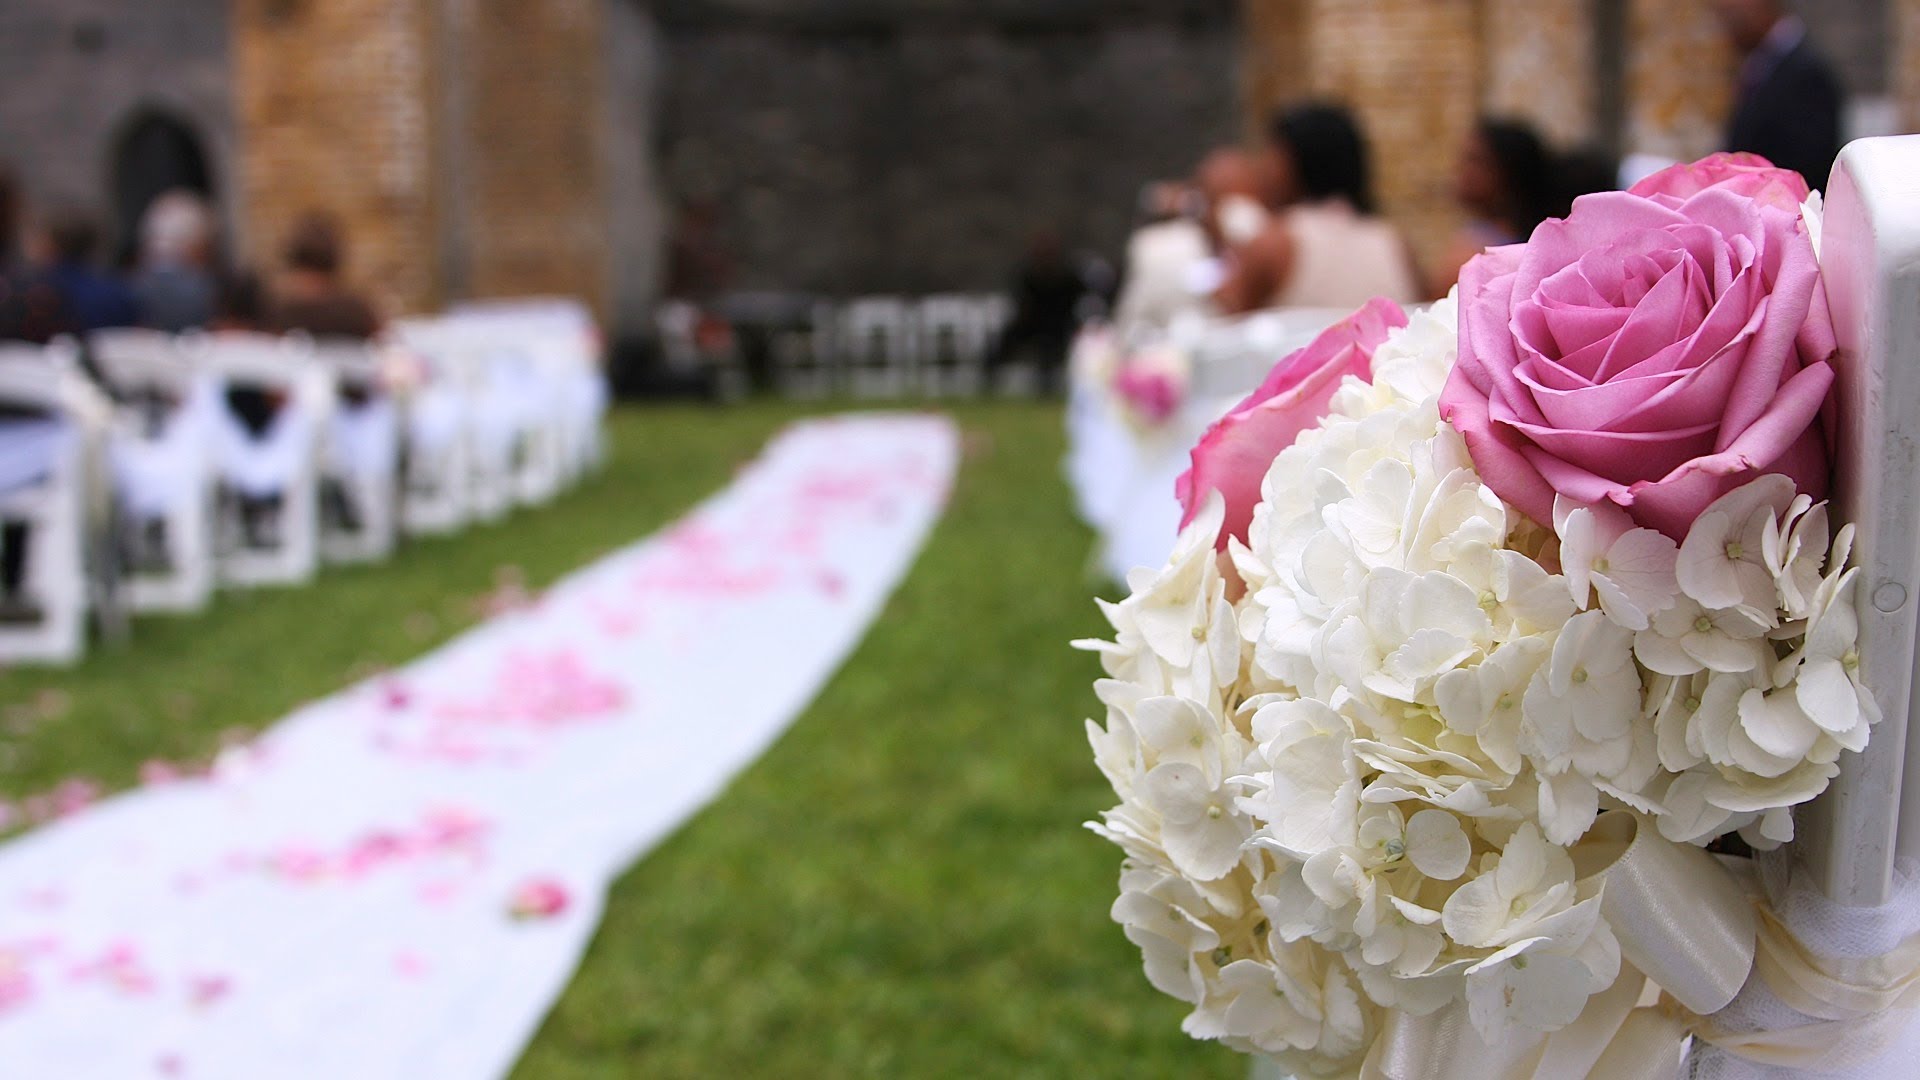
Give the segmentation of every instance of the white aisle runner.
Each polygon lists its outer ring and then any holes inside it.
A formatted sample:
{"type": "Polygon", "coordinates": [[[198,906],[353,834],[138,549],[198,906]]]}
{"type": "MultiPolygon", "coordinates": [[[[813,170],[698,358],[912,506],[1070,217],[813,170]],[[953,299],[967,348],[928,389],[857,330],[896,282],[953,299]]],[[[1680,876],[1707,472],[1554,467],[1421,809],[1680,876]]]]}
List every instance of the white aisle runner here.
{"type": "MultiPolygon", "coordinates": [[[[942,510],[956,463],[956,434],[942,419],[901,415],[808,422],[783,433],[731,486],[665,532],[590,566],[551,589],[532,609],[496,619],[403,670],[301,709],[251,748],[223,759],[211,779],[144,788],[0,846],[0,1076],[13,1080],[172,1077],[248,1080],[461,1080],[505,1074],[574,970],[612,878],[710,799],[792,721],[860,639],[942,510]],[[516,888],[542,877],[563,883],[573,904],[556,918],[515,921],[507,913],[516,888]]],[[[314,633],[355,633],[353,626],[314,626],[314,633]]]]}

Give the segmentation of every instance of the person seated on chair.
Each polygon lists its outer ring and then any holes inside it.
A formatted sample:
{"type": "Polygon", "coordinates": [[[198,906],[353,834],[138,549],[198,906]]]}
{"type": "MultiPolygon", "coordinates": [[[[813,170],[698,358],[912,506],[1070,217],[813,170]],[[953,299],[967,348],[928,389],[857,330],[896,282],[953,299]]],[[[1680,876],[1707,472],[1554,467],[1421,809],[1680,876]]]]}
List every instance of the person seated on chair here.
{"type": "Polygon", "coordinates": [[[177,189],[161,195],[147,209],[140,223],[140,264],[132,281],[141,326],[172,333],[205,327],[214,315],[219,285],[212,270],[214,232],[212,215],[203,199],[189,191],[177,189]]]}
{"type": "Polygon", "coordinates": [[[1149,189],[1147,208],[1152,219],[1134,232],[1128,243],[1122,287],[1113,321],[1123,334],[1135,328],[1162,329],[1186,312],[1210,311],[1212,293],[1219,283],[1219,254],[1247,243],[1263,230],[1269,216],[1258,165],[1251,154],[1234,146],[1212,150],[1200,163],[1190,184],[1158,184],[1149,189]]]}
{"type": "Polygon", "coordinates": [[[1522,242],[1548,217],[1564,217],[1568,207],[1560,205],[1561,191],[1554,154],[1530,125],[1521,121],[1483,117],[1464,144],[1455,171],[1454,198],[1470,219],[1428,281],[1438,299],[1456,282],[1465,263],[1487,248],[1522,242]]]}
{"type": "Polygon", "coordinates": [[[1090,292],[1085,278],[1072,261],[1058,232],[1048,226],[1034,231],[1013,283],[1013,313],[988,359],[987,372],[990,387],[1000,369],[1021,355],[1030,355],[1040,369],[1042,385],[1050,391],[1056,386],[1079,321],[1081,302],[1090,292]]]}
{"type": "Polygon", "coordinates": [[[1425,293],[1410,251],[1399,231],[1376,213],[1367,143],[1353,116],[1341,105],[1307,104],[1280,111],[1271,123],[1264,165],[1276,204],[1285,207],[1256,237],[1229,257],[1225,279],[1214,298],[1223,312],[1237,314],[1268,307],[1352,309],[1379,295],[1403,303],[1416,303],[1425,293]]]}
{"type": "Polygon", "coordinates": [[[317,338],[342,338],[366,341],[378,336],[383,323],[372,304],[345,284],[341,270],[345,260],[345,244],[335,218],[318,211],[303,214],[292,227],[283,250],[284,269],[269,290],[265,319],[266,329],[278,333],[303,331],[317,338]]]}
{"type": "MultiPolygon", "coordinates": [[[[336,220],[326,213],[310,212],[297,220],[284,249],[284,271],[272,288],[267,309],[267,324],[275,333],[302,331],[318,339],[371,340],[379,335],[383,324],[373,305],[346,285],[341,274],[345,246],[336,220]]],[[[361,515],[339,483],[329,481],[323,493],[329,513],[349,530],[358,529],[361,515]]],[[[347,409],[367,404],[377,391],[374,386],[344,382],[339,388],[341,402],[347,409]]]]}
{"type": "Polygon", "coordinates": [[[70,207],[56,210],[28,235],[28,258],[42,270],[49,285],[59,294],[68,320],[63,332],[80,333],[136,325],[137,313],[134,295],[127,286],[98,268],[94,260],[99,244],[99,231],[90,215],[70,207]]]}

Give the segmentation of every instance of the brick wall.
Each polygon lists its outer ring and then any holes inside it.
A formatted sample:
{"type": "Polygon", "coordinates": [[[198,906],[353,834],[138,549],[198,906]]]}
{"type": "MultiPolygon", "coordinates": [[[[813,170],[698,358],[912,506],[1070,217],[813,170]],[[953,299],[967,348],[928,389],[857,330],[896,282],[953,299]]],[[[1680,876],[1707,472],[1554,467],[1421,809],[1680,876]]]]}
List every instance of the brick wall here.
{"type": "Polygon", "coordinates": [[[1476,116],[1478,43],[1477,4],[1472,0],[1314,0],[1310,38],[1313,94],[1347,102],[1356,109],[1370,136],[1374,151],[1376,188],[1384,208],[1405,231],[1423,265],[1435,258],[1460,223],[1451,196],[1453,161],[1476,116]]]}
{"type": "Polygon", "coordinates": [[[1899,105],[1901,121],[1909,130],[1920,131],[1920,0],[1892,0],[1892,36],[1893,78],[1891,89],[1899,105]]]}
{"type": "Polygon", "coordinates": [[[1481,13],[1483,73],[1482,103],[1485,110],[1498,115],[1523,117],[1534,123],[1545,136],[1563,146],[1583,145],[1600,137],[1598,92],[1600,80],[1592,0],[1483,0],[1481,13]]]}
{"type": "Polygon", "coordinates": [[[394,314],[430,309],[440,301],[433,125],[435,12],[429,5],[411,0],[235,0],[233,7],[234,89],[244,143],[240,174],[248,235],[255,260],[270,264],[291,221],[307,209],[323,209],[341,217],[348,239],[348,277],[368,290],[387,311],[394,314]]]}
{"type": "Polygon", "coordinates": [[[1629,47],[1626,68],[1626,144],[1630,149],[1681,159],[1692,159],[1720,148],[1733,89],[1735,59],[1710,8],[1710,0],[1630,0],[1628,34],[1629,47]]]}

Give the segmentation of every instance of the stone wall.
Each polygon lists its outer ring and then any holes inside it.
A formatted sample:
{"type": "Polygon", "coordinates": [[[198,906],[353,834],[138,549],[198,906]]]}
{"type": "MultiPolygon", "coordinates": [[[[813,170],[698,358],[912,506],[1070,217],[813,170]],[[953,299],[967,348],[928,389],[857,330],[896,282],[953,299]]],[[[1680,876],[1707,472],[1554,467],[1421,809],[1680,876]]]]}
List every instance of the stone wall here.
{"type": "Polygon", "coordinates": [[[235,186],[235,125],[229,86],[227,0],[168,0],[164,3],[140,3],[127,0],[7,0],[0,4],[0,157],[17,172],[33,201],[78,204],[109,215],[110,172],[117,142],[137,116],[152,109],[178,120],[196,134],[208,158],[216,197],[229,206],[235,186]]]}
{"type": "Polygon", "coordinates": [[[1130,226],[1139,188],[1148,181],[1184,174],[1206,148],[1238,136],[1242,116],[1235,102],[1237,43],[1231,0],[1183,5],[1074,4],[982,5],[759,5],[779,15],[756,18],[686,2],[663,10],[662,154],[667,187],[678,197],[710,198],[724,208],[724,229],[741,286],[851,293],[999,287],[1036,227],[1057,227],[1073,244],[1117,255],[1130,226]]]}
{"type": "Polygon", "coordinates": [[[607,78],[602,122],[606,137],[603,145],[609,276],[606,287],[609,315],[618,331],[639,331],[662,283],[665,219],[654,160],[656,138],[654,111],[660,68],[658,33],[650,13],[639,3],[620,0],[606,5],[603,33],[607,78]]]}
{"type": "Polygon", "coordinates": [[[347,276],[366,288],[392,314],[432,309],[441,300],[441,266],[436,257],[438,196],[434,131],[436,12],[428,4],[398,0],[234,0],[234,93],[245,141],[241,172],[246,231],[255,260],[270,264],[290,223],[303,212],[322,209],[340,217],[349,239],[347,276]]]}

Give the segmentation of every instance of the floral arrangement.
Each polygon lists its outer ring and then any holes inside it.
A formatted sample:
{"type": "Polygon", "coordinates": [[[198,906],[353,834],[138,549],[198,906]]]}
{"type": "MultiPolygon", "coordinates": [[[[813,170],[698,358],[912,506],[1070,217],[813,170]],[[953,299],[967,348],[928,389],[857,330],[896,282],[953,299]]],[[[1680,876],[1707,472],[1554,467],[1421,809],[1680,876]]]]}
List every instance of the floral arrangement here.
{"type": "Polygon", "coordinates": [[[1800,177],[1749,155],[1721,155],[1652,176],[1630,191],[1589,195],[1522,244],[1490,250],[1469,263],[1454,296],[1414,315],[1377,300],[1279,364],[1259,389],[1206,433],[1179,488],[1187,519],[1167,565],[1133,574],[1127,599],[1103,606],[1115,639],[1075,643],[1100,654],[1105,724],[1087,724],[1095,756],[1121,801],[1091,827],[1127,854],[1112,915],[1142,952],[1151,984],[1192,1006],[1185,1031],[1274,1059],[1299,1076],[1353,1074],[1413,1018],[1463,1013],[1487,1046],[1524,1045],[1571,1024],[1623,976],[1622,925],[1604,902],[1623,849],[1683,862],[1728,833],[1762,849],[1792,840],[1793,808],[1821,793],[1879,716],[1858,674],[1850,530],[1827,511],[1833,339],[1817,258],[1819,204],[1800,177]]]}
{"type": "Polygon", "coordinates": [[[1192,365],[1184,352],[1166,342],[1135,349],[1123,357],[1113,377],[1112,391],[1124,417],[1137,429],[1155,429],[1165,424],[1175,416],[1188,396],[1192,365]]]}
{"type": "Polygon", "coordinates": [[[1089,326],[1076,337],[1068,362],[1075,381],[1102,388],[1113,409],[1136,431],[1147,432],[1159,429],[1176,416],[1189,395],[1192,375],[1192,362],[1187,353],[1168,341],[1128,342],[1110,326],[1089,326]]]}

